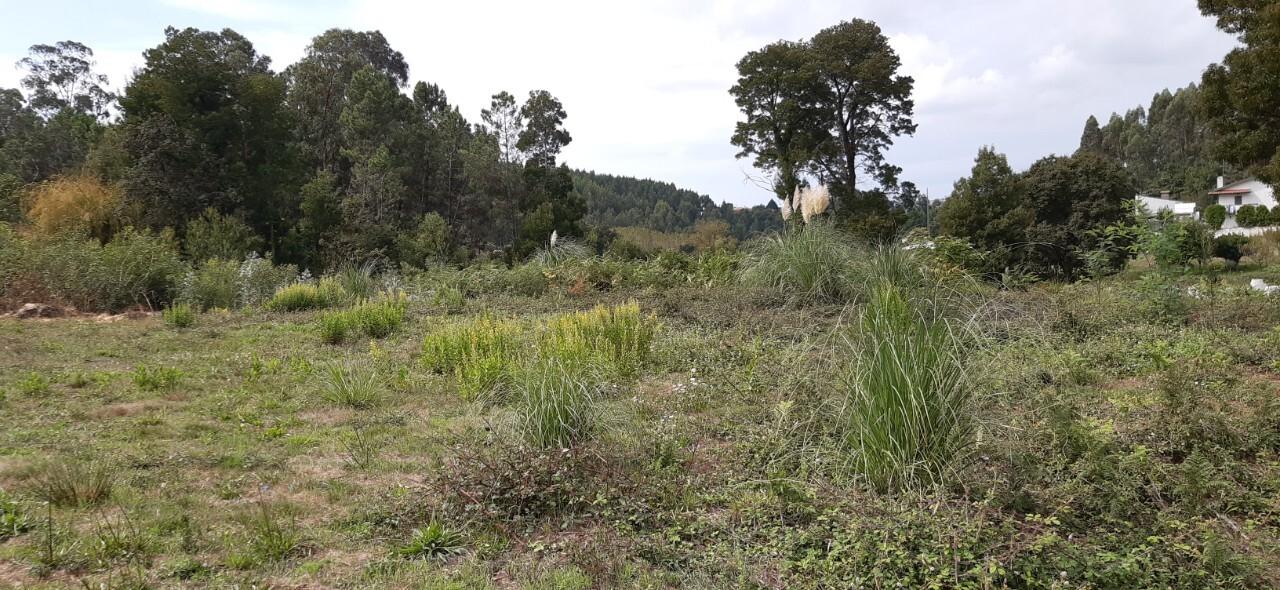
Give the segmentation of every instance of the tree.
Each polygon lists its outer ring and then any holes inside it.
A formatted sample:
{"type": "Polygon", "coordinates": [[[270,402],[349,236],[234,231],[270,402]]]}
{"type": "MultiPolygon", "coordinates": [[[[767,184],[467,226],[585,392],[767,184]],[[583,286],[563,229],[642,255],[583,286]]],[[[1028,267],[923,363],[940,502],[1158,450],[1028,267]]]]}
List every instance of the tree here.
{"type": "Polygon", "coordinates": [[[524,130],[524,125],[522,111],[517,105],[514,96],[504,90],[492,96],[490,107],[483,110],[481,116],[482,120],[497,141],[500,161],[505,164],[523,164],[523,157],[519,148],[519,139],[524,130]]]}
{"type": "Polygon", "coordinates": [[[572,141],[572,136],[563,128],[563,122],[567,116],[561,102],[545,90],[530,91],[529,97],[520,110],[520,116],[526,122],[526,126],[519,134],[516,148],[528,155],[528,164],[546,167],[554,167],[560,151],[572,141]]]}
{"type": "MultiPolygon", "coordinates": [[[[1032,224],[1026,229],[1027,252],[1024,258],[1029,266],[1040,274],[1068,279],[1079,278],[1084,265],[1079,253],[1097,246],[1096,231],[1121,222],[1130,214],[1129,204],[1134,196],[1133,180],[1120,165],[1088,153],[1067,157],[1050,156],[1034,163],[1022,177],[1026,197],[1016,213],[1030,219],[1032,224]]],[[[1123,259],[1118,257],[1113,262],[1118,263],[1123,259]]]]}
{"type": "Polygon", "coordinates": [[[860,173],[868,174],[883,188],[894,187],[899,170],[885,161],[884,154],[897,136],[914,134],[916,126],[912,119],[914,104],[910,97],[914,81],[911,77],[898,75],[900,60],[877,25],[868,21],[855,19],[823,30],[812,38],[810,52],[822,86],[816,98],[815,107],[822,113],[828,132],[816,148],[813,161],[814,172],[832,184],[836,195],[854,198],[860,173]]]}
{"type": "Polygon", "coordinates": [[[1203,74],[1203,105],[1215,130],[1221,135],[1216,152],[1225,161],[1248,170],[1264,181],[1280,182],[1280,121],[1274,114],[1280,110],[1280,3],[1256,0],[1200,0],[1199,5],[1204,15],[1216,17],[1220,28],[1238,37],[1240,45],[1225,56],[1222,63],[1211,65],[1203,74]]]}
{"type": "Polygon", "coordinates": [[[189,259],[197,263],[213,259],[236,261],[242,260],[248,253],[259,251],[262,246],[262,239],[254,233],[250,227],[237,217],[222,214],[209,207],[199,217],[188,224],[183,242],[185,251],[189,259]]]}
{"type": "Polygon", "coordinates": [[[770,184],[775,196],[794,210],[796,204],[792,202],[796,188],[801,184],[800,173],[808,161],[821,128],[816,112],[811,106],[818,89],[818,80],[807,44],[780,41],[748,54],[737,63],[739,79],[729,91],[746,119],[737,123],[731,143],[740,149],[737,158],[754,157],[754,165],[771,176],[770,184]]]}
{"type": "Polygon", "coordinates": [[[1018,208],[1023,204],[1024,191],[1019,175],[1012,170],[1005,155],[998,153],[991,147],[983,147],[979,151],[970,175],[957,181],[949,198],[944,201],[937,214],[939,231],[947,235],[964,238],[979,248],[992,252],[992,271],[998,271],[1019,262],[1013,252],[1026,241],[1026,229],[1031,223],[1031,210],[1018,208]]]}
{"type": "Polygon", "coordinates": [[[1084,130],[1081,137],[1079,151],[1085,151],[1095,153],[1103,153],[1103,134],[1097,118],[1090,115],[1086,122],[1084,130]]]}
{"type": "Polygon", "coordinates": [[[296,204],[291,202],[299,172],[290,141],[292,119],[284,106],[285,83],[270,70],[270,58],[257,54],[251,42],[231,29],[216,32],[167,28],[164,42],[144,52],[145,61],[120,100],[128,139],[124,143],[135,165],[126,174],[127,197],[143,199],[145,208],[157,207],[171,215],[159,219],[147,212],[152,222],[179,225],[210,206],[225,214],[243,210],[243,218],[274,248],[276,239],[284,236],[296,204]]]}
{"type": "Polygon", "coordinates": [[[94,72],[93,51],[87,46],[74,41],[61,41],[53,45],[39,44],[30,47],[28,56],[16,64],[27,71],[21,83],[30,93],[30,106],[47,118],[63,110],[69,110],[99,119],[106,118],[115,96],[104,88],[109,82],[105,75],[94,72]]]}
{"type": "Polygon", "coordinates": [[[297,134],[313,164],[334,172],[338,171],[343,145],[339,119],[347,104],[348,88],[357,72],[368,66],[385,76],[397,87],[403,86],[408,80],[408,67],[401,53],[393,49],[379,31],[360,32],[344,29],[330,29],[312,40],[301,60],[287,68],[284,75],[288,82],[288,103],[298,117],[297,134]]]}

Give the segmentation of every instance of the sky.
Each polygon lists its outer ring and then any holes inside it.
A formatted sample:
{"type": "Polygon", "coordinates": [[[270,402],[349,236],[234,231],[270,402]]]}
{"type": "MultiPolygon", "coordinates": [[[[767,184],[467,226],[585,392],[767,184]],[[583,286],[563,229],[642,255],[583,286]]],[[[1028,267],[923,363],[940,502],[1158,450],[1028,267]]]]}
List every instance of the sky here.
{"type": "Polygon", "coordinates": [[[522,98],[535,89],[547,89],[564,103],[573,140],[560,159],[576,168],[662,180],[740,205],[763,204],[771,194],[750,179],[759,175],[728,141],[740,115],[728,91],[736,80],[736,62],[746,53],[779,39],[804,40],[826,27],[855,17],[877,21],[902,59],[904,73],[915,78],[916,135],[899,139],[887,158],[904,169],[902,180],[911,180],[937,198],[946,197],[956,179],[966,175],[980,146],[992,145],[1021,170],[1043,156],[1075,151],[1085,119],[1148,104],[1156,92],[1197,81],[1206,66],[1219,60],[1236,42],[1197,11],[1196,0],[919,0],[892,2],[881,0],[450,0],[0,0],[0,87],[16,87],[23,73],[10,65],[23,57],[29,45],[71,39],[90,45],[113,87],[122,88],[142,61],[142,51],[163,41],[164,27],[232,28],[249,38],[279,71],[301,57],[310,38],[332,27],[381,31],[409,63],[411,81],[437,82],[474,122],[493,94],[504,89],[522,98]]]}

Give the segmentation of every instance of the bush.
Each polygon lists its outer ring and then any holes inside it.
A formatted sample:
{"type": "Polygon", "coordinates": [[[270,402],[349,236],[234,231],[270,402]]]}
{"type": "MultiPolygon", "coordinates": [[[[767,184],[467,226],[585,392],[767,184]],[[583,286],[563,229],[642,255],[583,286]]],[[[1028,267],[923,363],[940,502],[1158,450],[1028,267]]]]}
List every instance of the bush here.
{"type": "Polygon", "coordinates": [[[176,368],[166,367],[151,368],[145,365],[140,365],[135,368],[132,376],[133,382],[141,389],[147,391],[170,389],[177,385],[182,376],[182,372],[176,368]]]}
{"type": "Polygon", "coordinates": [[[1271,217],[1271,213],[1265,206],[1257,205],[1246,205],[1241,207],[1237,210],[1236,217],[1237,224],[1246,228],[1265,226],[1270,225],[1272,221],[1271,217]]]}
{"type": "Polygon", "coordinates": [[[188,273],[182,284],[179,299],[195,306],[202,310],[217,308],[236,309],[240,291],[238,283],[240,267],[239,263],[230,260],[210,259],[188,273]]]}
{"type": "Polygon", "coordinates": [[[28,215],[34,227],[42,234],[49,236],[65,232],[90,236],[102,241],[109,240],[117,224],[116,213],[120,205],[122,192],[118,187],[107,184],[94,176],[67,176],[43,182],[35,186],[29,193],[30,207],[28,215]]]}
{"type": "Polygon", "coordinates": [[[1227,211],[1226,207],[1220,204],[1212,204],[1205,208],[1202,216],[1204,221],[1211,229],[1216,230],[1221,229],[1227,217],[1227,211]]]}
{"type": "Polygon", "coordinates": [[[1249,243],[1250,239],[1245,236],[1228,234],[1214,239],[1214,256],[1225,259],[1234,264],[1238,264],[1241,259],[1244,255],[1244,246],[1249,243]]]}
{"type": "Polygon", "coordinates": [[[222,214],[211,208],[206,208],[199,217],[188,223],[184,241],[184,248],[189,258],[194,262],[201,262],[212,259],[235,260],[243,260],[249,253],[261,250],[263,242],[246,223],[236,217],[222,214]]]}
{"type": "Polygon", "coordinates": [[[499,389],[508,381],[518,348],[518,327],[512,323],[494,319],[491,315],[486,314],[467,323],[455,325],[433,332],[424,339],[421,363],[429,370],[440,373],[452,373],[457,381],[461,395],[468,399],[475,399],[494,392],[499,389]]]}
{"type": "Polygon", "coordinates": [[[927,317],[898,286],[880,285],[866,304],[854,329],[845,336],[850,362],[842,373],[844,404],[841,419],[844,440],[853,454],[853,465],[872,488],[883,492],[918,487],[943,481],[949,469],[961,459],[973,436],[972,398],[957,336],[945,321],[927,317]]]}
{"type": "Polygon", "coordinates": [[[242,306],[255,306],[268,302],[281,287],[297,282],[299,276],[297,268],[292,265],[275,265],[269,260],[261,258],[255,253],[250,253],[239,266],[237,283],[239,290],[238,303],[242,306]]]}
{"type": "Polygon", "coordinates": [[[296,283],[280,288],[266,305],[268,310],[280,312],[293,312],[328,308],[336,306],[350,299],[337,281],[329,277],[325,277],[316,283],[296,283]]]}
{"type": "Polygon", "coordinates": [[[655,316],[643,314],[637,302],[631,301],[625,304],[611,308],[599,306],[589,311],[563,315],[551,320],[543,337],[544,356],[566,356],[562,351],[575,348],[597,355],[620,376],[632,376],[648,358],[658,326],[655,316]]]}
{"type": "Polygon", "coordinates": [[[402,293],[385,294],[377,300],[361,302],[349,309],[325,313],[319,319],[321,337],[327,343],[336,344],[345,341],[352,332],[358,332],[373,338],[383,338],[397,331],[404,320],[407,309],[407,297],[402,293]]]}
{"type": "Polygon", "coordinates": [[[12,174],[6,173],[0,173],[0,223],[13,223],[19,221],[22,217],[23,213],[20,200],[21,190],[23,185],[20,179],[12,174]]]}
{"type": "Polygon", "coordinates": [[[371,261],[358,266],[348,263],[342,265],[333,276],[341,286],[343,290],[353,298],[359,300],[371,298],[377,293],[378,283],[375,273],[376,265],[371,261]]]}
{"type": "Polygon", "coordinates": [[[184,303],[179,303],[166,308],[162,313],[162,317],[166,325],[180,329],[187,329],[195,324],[196,314],[191,305],[184,303]]]}
{"type": "Polygon", "coordinates": [[[769,290],[793,304],[842,302],[853,298],[853,289],[849,279],[850,267],[859,253],[845,235],[828,223],[812,223],[800,228],[790,229],[782,234],[766,238],[757,243],[743,266],[741,281],[744,285],[769,290]]]}

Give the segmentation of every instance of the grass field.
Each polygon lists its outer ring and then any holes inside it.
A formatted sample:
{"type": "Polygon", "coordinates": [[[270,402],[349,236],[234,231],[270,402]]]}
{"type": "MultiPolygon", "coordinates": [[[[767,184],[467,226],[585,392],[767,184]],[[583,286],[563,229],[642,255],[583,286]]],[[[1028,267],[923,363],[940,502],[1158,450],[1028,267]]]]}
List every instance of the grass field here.
{"type": "MultiPolygon", "coordinates": [[[[550,290],[541,296],[451,292],[446,305],[430,286],[407,285],[402,317],[320,319],[333,311],[269,312],[266,307],[197,313],[190,328],[158,314],[139,319],[0,319],[0,587],[479,588],[1264,588],[1280,583],[1277,536],[1280,501],[1280,300],[1247,292],[1248,278],[1278,273],[1256,269],[1215,278],[1135,272],[1093,283],[1005,292],[970,283],[924,314],[906,316],[863,295],[806,305],[738,286],[550,290]],[[875,397],[897,378],[921,398],[907,403],[875,397]],[[907,407],[911,425],[868,420],[907,407]],[[329,321],[349,321],[344,338],[328,338],[329,321]],[[919,330],[922,339],[892,340],[904,330],[919,330]],[[921,370],[895,373],[903,357],[921,370]]],[[[935,297],[912,285],[907,300],[935,297]]]]}

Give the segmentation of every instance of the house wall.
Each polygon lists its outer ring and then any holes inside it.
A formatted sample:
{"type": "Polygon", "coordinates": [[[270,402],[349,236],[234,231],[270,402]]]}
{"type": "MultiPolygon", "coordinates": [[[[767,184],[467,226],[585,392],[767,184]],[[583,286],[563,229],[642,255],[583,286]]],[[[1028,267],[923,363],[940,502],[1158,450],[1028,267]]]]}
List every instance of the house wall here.
{"type": "MultiPolygon", "coordinates": [[[[1263,205],[1269,209],[1277,206],[1274,189],[1267,184],[1254,180],[1233,185],[1229,188],[1245,188],[1251,191],[1243,195],[1240,206],[1249,205],[1263,205]]],[[[1234,215],[1236,205],[1235,200],[1235,195],[1219,195],[1217,202],[1226,207],[1230,213],[1234,215]]]]}

